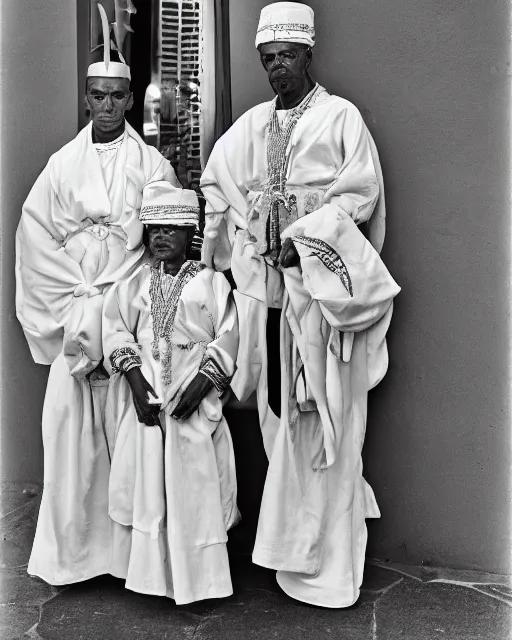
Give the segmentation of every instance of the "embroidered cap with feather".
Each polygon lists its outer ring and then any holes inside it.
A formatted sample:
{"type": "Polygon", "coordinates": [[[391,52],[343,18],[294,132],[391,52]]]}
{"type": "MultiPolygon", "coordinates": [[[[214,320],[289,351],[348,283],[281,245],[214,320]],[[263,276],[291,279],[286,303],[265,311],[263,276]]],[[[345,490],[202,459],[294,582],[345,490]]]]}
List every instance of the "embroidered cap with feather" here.
{"type": "Polygon", "coordinates": [[[124,78],[131,79],[130,68],[126,63],[117,44],[116,47],[121,62],[110,61],[110,54],[111,45],[110,34],[110,27],[104,7],[98,2],[97,7],[100,14],[103,36],[103,62],[97,62],[90,65],[87,73],[87,77],[93,77],[124,78]]]}

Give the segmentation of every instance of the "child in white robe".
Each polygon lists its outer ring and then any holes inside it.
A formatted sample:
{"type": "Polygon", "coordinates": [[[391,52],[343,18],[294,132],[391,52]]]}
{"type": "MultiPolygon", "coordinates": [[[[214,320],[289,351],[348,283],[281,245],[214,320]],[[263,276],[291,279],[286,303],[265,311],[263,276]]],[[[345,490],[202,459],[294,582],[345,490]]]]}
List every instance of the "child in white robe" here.
{"type": "Polygon", "coordinates": [[[109,492],[109,512],[118,542],[115,561],[118,575],[126,575],[126,588],[142,593],[172,597],[179,604],[232,595],[232,589],[226,545],[227,531],[238,519],[234,457],[230,433],[222,412],[222,397],[234,372],[238,346],[238,329],[236,311],[229,284],[223,275],[185,257],[198,221],[199,208],[196,194],[192,191],[177,189],[165,182],[155,182],[144,188],[140,219],[147,226],[150,258],[131,278],[118,284],[109,294],[104,311],[104,350],[112,375],[107,404],[107,422],[111,430],[112,462],[109,492]]]}

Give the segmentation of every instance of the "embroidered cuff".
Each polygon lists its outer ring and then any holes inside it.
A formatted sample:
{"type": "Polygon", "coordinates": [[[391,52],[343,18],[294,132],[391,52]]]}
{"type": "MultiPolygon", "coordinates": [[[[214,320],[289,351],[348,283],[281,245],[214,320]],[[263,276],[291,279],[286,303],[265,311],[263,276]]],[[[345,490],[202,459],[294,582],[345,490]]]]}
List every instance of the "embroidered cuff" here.
{"type": "Polygon", "coordinates": [[[214,385],[220,395],[224,392],[229,385],[231,377],[226,376],[221,369],[213,359],[209,358],[204,361],[199,370],[199,372],[207,377],[214,385]]]}
{"type": "Polygon", "coordinates": [[[122,347],[113,351],[109,358],[112,368],[112,374],[120,372],[126,372],[135,367],[139,367],[142,365],[142,361],[140,357],[134,349],[127,347],[122,347]]]}

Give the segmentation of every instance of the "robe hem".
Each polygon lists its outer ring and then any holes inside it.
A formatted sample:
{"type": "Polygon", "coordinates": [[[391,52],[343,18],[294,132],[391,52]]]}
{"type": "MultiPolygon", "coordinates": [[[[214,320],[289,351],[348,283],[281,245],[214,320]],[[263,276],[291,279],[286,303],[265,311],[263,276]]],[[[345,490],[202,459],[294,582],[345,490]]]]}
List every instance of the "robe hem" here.
{"type": "Polygon", "coordinates": [[[311,571],[307,571],[303,569],[290,569],[284,567],[284,562],[276,562],[272,563],[264,560],[254,553],[252,555],[252,562],[257,565],[271,570],[280,571],[286,571],[292,573],[298,573],[305,574],[312,577],[317,575],[320,569],[318,565],[315,570],[311,571]]]}
{"type": "Polygon", "coordinates": [[[230,597],[233,593],[233,589],[221,590],[218,594],[206,595],[202,595],[198,597],[183,599],[178,599],[173,595],[169,595],[168,593],[164,593],[148,590],[136,589],[136,588],[125,585],[125,588],[133,592],[151,596],[164,597],[174,600],[177,606],[185,605],[204,600],[230,597]]]}
{"type": "Polygon", "coordinates": [[[276,575],[276,581],[277,583],[284,593],[293,599],[315,606],[323,608],[338,609],[347,608],[353,606],[358,600],[360,596],[360,591],[358,588],[356,598],[348,603],[344,604],[324,604],[304,597],[293,594],[290,590],[286,589],[281,583],[279,579],[279,570],[276,575]]]}
{"type": "Polygon", "coordinates": [[[42,580],[48,584],[52,586],[63,586],[83,582],[105,575],[110,575],[116,578],[125,579],[107,570],[101,570],[87,575],[87,576],[78,578],[55,581],[53,580],[49,580],[39,573],[31,571],[27,568],[27,574],[31,577],[36,577],[42,580]]]}

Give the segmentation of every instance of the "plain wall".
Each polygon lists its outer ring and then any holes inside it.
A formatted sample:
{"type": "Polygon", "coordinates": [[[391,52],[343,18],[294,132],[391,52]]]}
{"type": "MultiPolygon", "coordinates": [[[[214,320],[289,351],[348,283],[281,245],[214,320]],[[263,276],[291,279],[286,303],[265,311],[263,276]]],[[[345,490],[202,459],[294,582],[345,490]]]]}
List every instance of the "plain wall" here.
{"type": "MultiPolygon", "coordinates": [[[[365,453],[365,474],[374,489],[383,518],[369,522],[368,556],[395,561],[508,572],[510,540],[509,285],[510,262],[509,141],[509,3],[504,0],[387,0],[310,0],[316,14],[317,44],[314,49],[313,76],[331,92],[355,102],[376,140],[384,169],[388,212],[387,237],[382,256],[401,288],[389,336],[390,366],[387,377],[371,395],[365,453]]],[[[268,2],[231,1],[232,91],[234,117],[272,95],[253,44],[260,8],[268,2]]]]}
{"type": "Polygon", "coordinates": [[[63,0],[12,0],[2,4],[0,29],[1,37],[0,117],[1,125],[1,199],[2,213],[0,217],[1,287],[0,299],[1,329],[1,417],[0,432],[1,478],[9,481],[42,482],[43,463],[41,429],[41,414],[48,367],[33,364],[27,344],[15,315],[14,240],[22,205],[32,185],[51,155],[77,134],[77,59],[75,3],[63,0]]]}

